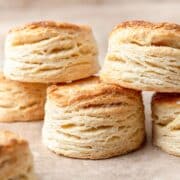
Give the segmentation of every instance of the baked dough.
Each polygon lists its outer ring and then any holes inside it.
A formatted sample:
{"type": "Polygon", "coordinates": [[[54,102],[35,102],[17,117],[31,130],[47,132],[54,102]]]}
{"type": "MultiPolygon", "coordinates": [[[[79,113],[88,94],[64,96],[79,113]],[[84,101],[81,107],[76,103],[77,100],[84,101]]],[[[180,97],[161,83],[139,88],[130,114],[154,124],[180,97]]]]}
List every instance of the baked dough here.
{"type": "Polygon", "coordinates": [[[23,27],[13,29],[8,33],[6,41],[5,50],[5,65],[4,70],[5,76],[11,79],[26,82],[37,82],[41,83],[60,82],[67,82],[84,78],[88,77],[96,73],[99,69],[97,58],[98,55],[96,43],[91,28],[87,26],[75,25],[73,24],[44,21],[45,22],[38,22],[26,25],[23,27]]]}
{"type": "Polygon", "coordinates": [[[28,145],[28,142],[24,140],[17,135],[9,131],[0,131],[0,179],[3,180],[35,180],[36,178],[34,173],[33,162],[33,158],[28,145]]]}
{"type": "Polygon", "coordinates": [[[2,72],[0,70],[0,122],[4,122],[23,121],[29,121],[42,120],[44,117],[44,105],[46,97],[46,85],[44,84],[32,83],[26,83],[9,80],[4,77],[2,72]]]}
{"type": "Polygon", "coordinates": [[[47,100],[45,108],[45,120],[43,130],[43,142],[48,148],[58,154],[74,158],[97,159],[109,158],[113,156],[121,155],[127,153],[140,147],[144,140],[145,133],[144,122],[144,112],[141,94],[140,92],[123,88],[119,86],[101,83],[98,77],[92,77],[90,78],[64,85],[53,85],[48,88],[47,95],[47,100]]]}
{"type": "Polygon", "coordinates": [[[180,156],[180,94],[179,94],[158,93],[154,95],[152,102],[152,107],[153,127],[153,142],[154,144],[170,154],[177,155],[175,156],[180,156]]]}
{"type": "Polygon", "coordinates": [[[125,22],[115,27],[110,36],[109,41],[109,46],[107,54],[103,68],[100,74],[101,79],[105,82],[117,84],[124,87],[139,90],[163,92],[180,92],[180,25],[174,24],[165,23],[161,23],[157,24],[148,22],[140,21],[128,21],[130,22],[125,22]]]}

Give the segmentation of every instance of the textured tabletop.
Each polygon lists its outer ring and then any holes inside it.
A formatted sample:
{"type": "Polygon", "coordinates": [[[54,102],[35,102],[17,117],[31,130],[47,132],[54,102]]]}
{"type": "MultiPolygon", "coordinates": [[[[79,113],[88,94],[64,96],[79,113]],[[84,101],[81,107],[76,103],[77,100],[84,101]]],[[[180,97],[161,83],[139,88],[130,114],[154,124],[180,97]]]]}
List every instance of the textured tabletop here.
{"type": "MultiPolygon", "coordinates": [[[[98,160],[94,161],[90,160],[81,160],[59,157],[48,150],[41,144],[41,130],[43,122],[19,123],[13,123],[9,124],[3,123],[0,124],[0,129],[7,129],[12,130],[18,133],[28,140],[29,140],[34,156],[36,172],[40,180],[97,180],[125,180],[179,180],[180,158],[169,155],[152,146],[151,143],[151,114],[150,107],[151,93],[143,93],[144,97],[144,102],[146,109],[146,120],[147,140],[144,146],[139,150],[130,154],[106,160],[98,160]]],[[[102,65],[106,51],[108,35],[114,25],[122,21],[132,19],[141,19],[153,21],[170,21],[180,23],[180,13],[179,9],[180,5],[178,1],[162,3],[163,2],[156,3],[153,0],[152,3],[139,3],[129,4],[125,3],[113,5],[109,3],[108,5],[86,5],[78,6],[49,8],[47,7],[25,9],[3,10],[0,11],[0,39],[0,49],[1,65],[3,61],[3,46],[5,35],[10,27],[27,22],[36,21],[46,19],[51,20],[66,21],[78,23],[90,24],[93,28],[99,47],[100,55],[99,59],[102,65]]]]}

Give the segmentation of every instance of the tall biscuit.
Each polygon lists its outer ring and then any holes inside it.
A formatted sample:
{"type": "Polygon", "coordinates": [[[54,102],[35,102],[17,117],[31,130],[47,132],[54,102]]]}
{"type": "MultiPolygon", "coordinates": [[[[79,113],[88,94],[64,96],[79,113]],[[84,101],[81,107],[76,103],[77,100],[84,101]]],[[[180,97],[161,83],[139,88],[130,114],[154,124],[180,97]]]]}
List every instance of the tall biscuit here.
{"type": "Polygon", "coordinates": [[[33,158],[31,152],[29,148],[28,142],[23,139],[17,135],[9,131],[0,131],[0,179],[3,180],[35,180],[36,178],[34,173],[33,162],[33,158]]]}
{"type": "Polygon", "coordinates": [[[100,74],[101,79],[105,82],[110,83],[114,83],[124,87],[139,90],[162,92],[180,92],[180,29],[180,25],[167,23],[161,23],[157,24],[148,22],[140,21],[130,21],[122,23],[116,27],[112,32],[109,39],[109,46],[107,54],[103,68],[100,74]]]}
{"type": "Polygon", "coordinates": [[[158,94],[155,94],[152,100],[152,107],[153,127],[153,142],[154,144],[170,154],[177,155],[175,156],[180,156],[180,94],[156,93],[158,94]]]}
{"type": "Polygon", "coordinates": [[[124,154],[134,150],[140,147],[144,140],[145,131],[144,124],[144,112],[141,94],[140,92],[119,87],[120,86],[105,84],[100,82],[99,78],[95,77],[86,79],[69,84],[61,85],[53,85],[48,88],[47,96],[45,119],[43,130],[43,142],[48,148],[58,154],[62,154],[62,155],[75,158],[96,159],[110,158],[111,157],[124,154]]]}
{"type": "Polygon", "coordinates": [[[28,82],[51,83],[60,82],[67,82],[84,78],[88,77],[96,73],[99,69],[97,58],[98,54],[96,42],[93,35],[92,31],[90,27],[65,23],[61,23],[48,21],[43,21],[45,22],[40,22],[29,24],[19,28],[13,29],[9,32],[6,39],[5,52],[5,65],[4,70],[5,76],[13,80],[28,82]]]}
{"type": "Polygon", "coordinates": [[[46,96],[46,86],[45,84],[33,83],[26,83],[9,80],[4,77],[1,71],[0,74],[0,122],[4,122],[25,121],[31,121],[40,120],[44,119],[44,107],[46,96]]]}

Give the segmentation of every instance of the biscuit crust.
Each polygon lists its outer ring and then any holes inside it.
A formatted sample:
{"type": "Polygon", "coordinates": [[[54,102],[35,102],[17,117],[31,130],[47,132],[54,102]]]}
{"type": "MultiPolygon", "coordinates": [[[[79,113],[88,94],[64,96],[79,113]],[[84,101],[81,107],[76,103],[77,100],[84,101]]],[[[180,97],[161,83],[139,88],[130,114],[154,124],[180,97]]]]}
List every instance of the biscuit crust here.
{"type": "Polygon", "coordinates": [[[123,33],[124,37],[123,35],[121,41],[132,43],[136,43],[140,45],[147,45],[162,46],[166,46],[173,47],[179,49],[180,47],[180,42],[179,44],[180,36],[180,25],[178,24],[165,22],[161,23],[155,23],[144,21],[128,21],[122,23],[118,25],[113,29],[111,33],[110,38],[117,33],[123,33]]]}
{"type": "Polygon", "coordinates": [[[42,27],[42,28],[46,28],[50,27],[60,29],[71,29],[77,31],[91,31],[91,28],[89,26],[83,25],[77,25],[69,23],[64,22],[60,23],[61,22],[47,21],[41,21],[37,22],[33,22],[20,27],[13,28],[8,32],[10,33],[24,30],[28,30],[37,28],[42,27]]]}
{"type": "Polygon", "coordinates": [[[27,146],[28,145],[27,141],[26,141],[20,137],[16,134],[10,131],[4,130],[2,131],[0,131],[0,144],[1,150],[0,152],[3,153],[3,151],[7,148],[11,148],[15,145],[13,144],[23,145],[27,146]]]}
{"type": "Polygon", "coordinates": [[[161,23],[154,23],[146,21],[140,21],[137,20],[133,21],[127,21],[120,24],[114,27],[113,31],[111,32],[113,33],[117,30],[127,28],[134,28],[136,29],[141,28],[145,28],[153,30],[157,29],[168,30],[173,30],[177,32],[180,32],[180,25],[178,24],[165,22],[161,23]]]}
{"type": "Polygon", "coordinates": [[[52,100],[58,103],[59,105],[66,106],[75,104],[77,102],[87,100],[97,96],[99,96],[110,93],[125,94],[130,94],[133,96],[141,96],[141,92],[140,91],[136,91],[129,89],[123,88],[114,84],[111,84],[101,83],[100,79],[96,76],[94,76],[84,80],[80,80],[73,83],[65,84],[53,85],[48,87],[47,92],[48,97],[52,100]],[[95,87],[95,89],[97,90],[93,91],[95,87]]]}

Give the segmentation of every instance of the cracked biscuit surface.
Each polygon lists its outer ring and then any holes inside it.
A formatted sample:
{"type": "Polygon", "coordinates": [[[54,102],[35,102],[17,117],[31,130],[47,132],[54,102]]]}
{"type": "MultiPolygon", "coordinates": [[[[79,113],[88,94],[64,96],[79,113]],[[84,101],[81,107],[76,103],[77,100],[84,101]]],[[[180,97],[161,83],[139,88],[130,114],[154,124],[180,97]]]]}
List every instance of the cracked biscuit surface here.
{"type": "Polygon", "coordinates": [[[82,80],[68,84],[51,85],[48,89],[47,94],[47,100],[45,108],[45,122],[43,128],[43,142],[48,148],[58,154],[74,158],[95,159],[102,159],[124,154],[139,148],[143,142],[145,134],[144,121],[144,109],[142,101],[141,93],[138,91],[126,89],[119,86],[101,83],[98,77],[92,77],[87,79],[82,80]]]}
{"type": "Polygon", "coordinates": [[[159,147],[166,152],[173,155],[180,156],[180,94],[166,93],[158,93],[153,96],[152,103],[152,108],[153,128],[153,141],[154,145],[159,147]]]}
{"type": "Polygon", "coordinates": [[[42,83],[67,82],[84,78],[88,77],[96,73],[99,69],[98,61],[97,60],[98,52],[95,40],[91,29],[89,26],[77,25],[66,23],[61,23],[50,21],[46,21],[42,22],[38,22],[30,24],[17,28],[11,30],[8,34],[6,39],[5,48],[5,65],[4,70],[5,76],[11,79],[26,82],[37,82],[42,83]]]}
{"type": "Polygon", "coordinates": [[[114,83],[124,87],[129,88],[140,90],[154,91],[161,92],[180,92],[180,25],[176,24],[164,23],[153,23],[142,21],[130,21],[122,23],[116,27],[114,29],[110,35],[108,51],[106,57],[104,65],[100,74],[101,79],[105,82],[110,83],[114,83]]]}
{"type": "Polygon", "coordinates": [[[5,78],[2,72],[0,72],[0,122],[4,122],[25,121],[29,121],[42,120],[44,117],[44,105],[46,97],[46,88],[47,88],[45,84],[33,83],[26,83],[9,80],[5,78]]]}
{"type": "Polygon", "coordinates": [[[1,130],[0,133],[0,179],[3,180],[36,180],[36,177],[34,173],[33,162],[33,158],[29,148],[28,142],[24,140],[20,137],[12,132],[4,130],[1,130]]]}

